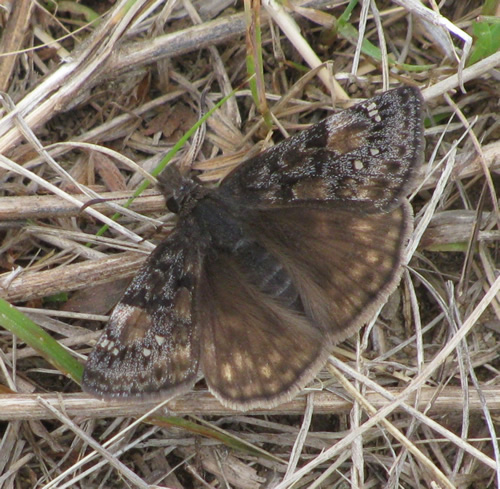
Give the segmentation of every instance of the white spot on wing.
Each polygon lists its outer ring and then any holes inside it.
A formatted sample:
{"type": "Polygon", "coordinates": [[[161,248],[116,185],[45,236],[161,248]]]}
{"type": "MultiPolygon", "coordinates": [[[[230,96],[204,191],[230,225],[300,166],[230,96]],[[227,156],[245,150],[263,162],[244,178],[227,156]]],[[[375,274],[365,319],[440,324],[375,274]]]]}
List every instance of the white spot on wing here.
{"type": "Polygon", "coordinates": [[[229,363],[225,363],[222,367],[222,374],[226,381],[230,382],[231,380],[232,382],[233,374],[233,373],[231,365],[229,363]]]}
{"type": "Polygon", "coordinates": [[[240,352],[236,352],[233,359],[236,366],[241,370],[243,369],[243,358],[240,352]]]}
{"type": "Polygon", "coordinates": [[[270,365],[265,365],[261,367],[261,372],[262,376],[266,378],[266,379],[270,379],[272,375],[272,372],[269,366],[270,365]]]}

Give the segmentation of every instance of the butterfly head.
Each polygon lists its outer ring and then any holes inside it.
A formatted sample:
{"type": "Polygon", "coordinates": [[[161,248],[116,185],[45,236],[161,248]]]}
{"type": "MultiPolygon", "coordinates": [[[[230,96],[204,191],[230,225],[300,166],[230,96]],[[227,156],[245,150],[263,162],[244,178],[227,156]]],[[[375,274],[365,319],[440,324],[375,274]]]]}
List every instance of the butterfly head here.
{"type": "Polygon", "coordinates": [[[191,178],[184,176],[176,165],[169,165],[158,178],[158,186],[165,198],[168,210],[178,215],[183,210],[189,208],[189,202],[194,202],[193,196],[197,196],[199,192],[203,191],[203,188],[191,178]]]}

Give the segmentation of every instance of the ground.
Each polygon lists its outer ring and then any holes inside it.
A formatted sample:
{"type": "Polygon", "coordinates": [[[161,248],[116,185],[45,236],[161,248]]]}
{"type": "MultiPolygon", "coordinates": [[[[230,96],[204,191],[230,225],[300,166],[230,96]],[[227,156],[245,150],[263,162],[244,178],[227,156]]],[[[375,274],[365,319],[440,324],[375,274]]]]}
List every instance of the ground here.
{"type": "Polygon", "coordinates": [[[0,487],[107,487],[362,488],[491,488],[499,486],[500,340],[498,183],[500,168],[499,1],[433,2],[410,9],[411,2],[325,2],[255,2],[146,2],[37,2],[18,0],[5,3],[1,15],[0,79],[3,109],[0,121],[0,296],[9,303],[1,303],[0,487]],[[333,113],[402,84],[420,88],[424,100],[425,158],[410,195],[416,219],[401,283],[377,317],[335,348],[326,366],[302,394],[283,404],[242,413],[221,405],[207,390],[204,381],[145,420],[139,418],[156,403],[103,402],[81,392],[82,367],[128,282],[149,252],[172,231],[173,217],[148,174],[157,175],[166,155],[211,188],[241,161],[333,113]],[[142,193],[125,212],[120,206],[140,188],[142,193]],[[210,113],[198,131],[193,126],[226,96],[220,107],[210,113]]]}

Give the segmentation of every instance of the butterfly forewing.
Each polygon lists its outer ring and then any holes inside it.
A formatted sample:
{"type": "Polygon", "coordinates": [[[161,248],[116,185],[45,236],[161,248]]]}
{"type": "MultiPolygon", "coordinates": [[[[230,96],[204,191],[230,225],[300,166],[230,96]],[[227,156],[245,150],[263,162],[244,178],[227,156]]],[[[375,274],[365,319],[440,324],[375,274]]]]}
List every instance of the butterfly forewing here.
{"type": "Polygon", "coordinates": [[[161,185],[169,209],[180,214],[176,229],[152,254],[113,313],[104,334],[89,357],[83,379],[83,389],[103,397],[168,397],[188,389],[202,371],[210,389],[224,405],[234,408],[272,407],[291,398],[319,372],[333,345],[359,329],[384,302],[399,282],[405,246],[412,229],[412,210],[406,198],[423,158],[422,99],[417,89],[407,87],[390,91],[335,115],[243,163],[223,180],[219,189],[206,189],[193,179],[181,175],[174,166],[167,170],[161,185]]]}
{"type": "Polygon", "coordinates": [[[104,398],[123,397],[157,397],[163,393],[170,395],[188,390],[197,379],[199,358],[199,325],[193,318],[193,299],[200,271],[201,262],[199,256],[190,244],[192,239],[182,231],[176,231],[155,249],[133,280],[122,299],[113,312],[105,331],[89,356],[84,373],[82,385],[85,390],[104,398]]]}
{"type": "Polygon", "coordinates": [[[334,115],[245,162],[228,175],[222,184],[223,189],[234,194],[240,200],[247,201],[257,207],[278,206],[299,206],[311,202],[332,203],[338,208],[344,208],[356,211],[375,212],[389,210],[398,204],[412,186],[414,178],[422,159],[423,138],[421,96],[417,88],[405,87],[384,93],[352,108],[334,115]]]}

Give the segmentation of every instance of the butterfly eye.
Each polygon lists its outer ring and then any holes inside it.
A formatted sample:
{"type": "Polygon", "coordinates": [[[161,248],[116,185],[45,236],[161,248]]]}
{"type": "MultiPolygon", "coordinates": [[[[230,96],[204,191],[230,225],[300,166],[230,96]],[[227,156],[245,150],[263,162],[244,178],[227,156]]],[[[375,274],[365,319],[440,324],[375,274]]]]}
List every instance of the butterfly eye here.
{"type": "Polygon", "coordinates": [[[174,196],[172,196],[168,198],[166,202],[166,205],[169,211],[170,211],[177,214],[180,210],[180,206],[178,201],[177,200],[174,196]]]}

